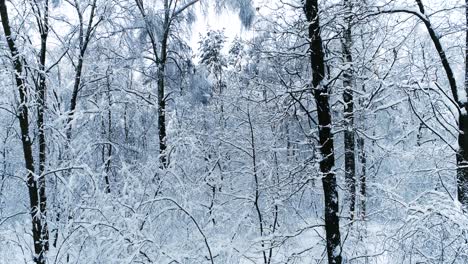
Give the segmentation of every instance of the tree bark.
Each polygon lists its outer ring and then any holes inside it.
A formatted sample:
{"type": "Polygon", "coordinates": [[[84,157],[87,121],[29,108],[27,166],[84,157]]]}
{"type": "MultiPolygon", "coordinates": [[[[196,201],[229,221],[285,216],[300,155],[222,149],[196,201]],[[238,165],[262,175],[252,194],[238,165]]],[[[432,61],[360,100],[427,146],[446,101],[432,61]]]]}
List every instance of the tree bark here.
{"type": "Polygon", "coordinates": [[[157,75],[158,101],[158,109],[159,151],[159,156],[160,168],[165,168],[169,166],[169,162],[167,150],[166,104],[165,89],[166,68],[168,53],[168,48],[170,32],[172,23],[176,17],[182,13],[188,8],[199,2],[201,0],[193,0],[186,3],[177,8],[178,1],[174,1],[164,0],[164,11],[163,30],[164,28],[163,36],[159,42],[154,34],[153,28],[145,11],[143,0],[135,0],[135,2],[145,23],[145,29],[150,39],[152,49],[155,62],[158,70],[157,75]],[[160,51],[158,53],[158,43],[160,51]]]}
{"type": "Polygon", "coordinates": [[[167,138],[166,131],[166,117],[165,115],[166,111],[165,88],[165,61],[163,64],[162,61],[158,68],[158,78],[157,82],[158,88],[158,119],[159,141],[159,145],[160,167],[165,169],[168,165],[167,156],[166,149],[167,151],[167,146],[166,142],[167,138]]]}
{"type": "Polygon", "coordinates": [[[112,101],[111,86],[110,79],[109,75],[106,76],[107,96],[107,101],[108,105],[107,114],[107,127],[104,121],[103,117],[103,132],[107,137],[107,143],[103,145],[103,160],[105,171],[104,179],[105,183],[105,193],[111,193],[110,179],[111,167],[112,154],[113,150],[112,139],[112,110],[111,112],[112,105],[112,101]],[[106,152],[107,149],[107,154],[106,152]]]}
{"type": "MultiPolygon", "coordinates": [[[[459,110],[459,116],[458,125],[459,127],[458,142],[459,149],[456,155],[457,165],[457,197],[462,206],[466,208],[468,207],[468,104],[465,99],[463,103],[458,96],[458,89],[453,71],[447,58],[439,37],[435,31],[429,19],[425,13],[425,9],[422,0],[416,0],[419,10],[422,16],[418,17],[422,20],[426,27],[433,43],[438,53],[448,79],[454,101],[458,104],[459,110]]],[[[468,60],[465,66],[465,91],[468,91],[468,60]]],[[[468,49],[468,35],[466,38],[465,49],[468,49]]],[[[468,16],[465,18],[468,22],[468,16]]],[[[468,14],[467,9],[465,12],[468,14]]]]}
{"type": "Polygon", "coordinates": [[[47,226],[42,222],[46,219],[41,216],[40,199],[37,179],[35,177],[34,161],[32,149],[32,143],[29,134],[29,116],[27,94],[23,73],[23,58],[19,53],[12,35],[11,29],[9,22],[8,11],[6,5],[5,0],[0,0],[0,15],[4,32],[9,50],[12,57],[12,64],[14,69],[15,81],[19,94],[18,117],[19,121],[22,145],[25,164],[25,168],[27,171],[26,183],[28,188],[30,203],[30,213],[32,221],[32,231],[35,257],[34,258],[35,263],[42,264],[46,262],[45,257],[47,249],[47,241],[43,239],[43,234],[48,234],[47,226]]]}
{"type": "MultiPolygon", "coordinates": [[[[457,198],[464,208],[468,208],[468,103],[466,100],[460,100],[458,96],[458,89],[453,71],[439,37],[435,31],[429,18],[426,14],[424,5],[421,0],[415,0],[420,12],[404,9],[384,10],[378,11],[378,14],[399,13],[405,13],[414,15],[420,19],[424,24],[435,47],[440,59],[448,80],[454,102],[458,108],[459,113],[458,124],[459,133],[458,136],[458,150],[456,154],[457,168],[457,198]]],[[[468,61],[465,61],[465,92],[468,92],[468,61]]],[[[468,36],[466,36],[465,51],[468,50],[468,36]]],[[[468,10],[465,10],[466,20],[468,25],[468,10]]],[[[464,1],[468,4],[468,0],[464,1]]],[[[468,54],[464,56],[468,58],[468,54]]]]}
{"type": "Polygon", "coordinates": [[[91,8],[88,25],[85,33],[84,30],[84,24],[82,11],[80,9],[77,1],[75,0],[75,7],[77,11],[79,19],[80,26],[79,31],[79,48],[80,50],[77,64],[75,68],[75,77],[72,94],[70,102],[66,127],[66,131],[67,145],[71,141],[72,133],[72,123],[74,119],[78,98],[78,94],[81,87],[82,75],[85,54],[90,41],[93,30],[95,29],[100,20],[93,26],[93,22],[95,17],[96,5],[97,0],[94,0],[91,5],[91,8]]]}
{"type": "Polygon", "coordinates": [[[264,263],[267,264],[269,261],[265,249],[265,241],[263,240],[264,232],[264,224],[263,215],[261,211],[260,204],[260,194],[259,175],[257,169],[257,158],[256,151],[255,138],[253,126],[249,110],[247,113],[250,133],[250,138],[251,142],[250,143],[252,151],[251,155],[252,159],[252,172],[254,177],[255,185],[255,195],[254,204],[255,210],[257,214],[259,226],[259,230],[261,241],[262,252],[264,263]]]}
{"type": "Polygon", "coordinates": [[[151,47],[158,71],[157,70],[158,108],[158,120],[159,158],[160,168],[166,168],[168,165],[167,152],[166,154],[167,146],[166,119],[165,115],[166,111],[165,84],[165,74],[167,58],[169,36],[172,18],[177,14],[173,13],[171,17],[171,8],[168,0],[164,0],[164,19],[163,26],[164,32],[161,41],[158,43],[156,37],[155,37],[146,13],[142,0],[135,0],[135,1],[145,23],[145,28],[151,43],[151,47]],[[158,53],[158,44],[160,45],[160,50],[158,53]]]}
{"type": "MultiPolygon", "coordinates": [[[[160,44],[161,48],[158,63],[158,78],[157,82],[158,86],[158,118],[159,140],[159,146],[160,164],[161,168],[166,168],[169,164],[167,154],[167,144],[166,121],[166,109],[165,86],[165,73],[167,58],[169,36],[172,18],[170,12],[170,8],[168,0],[164,0],[164,33],[160,44]]],[[[156,50],[155,48],[152,49],[156,50]]]]}
{"type": "Polygon", "coordinates": [[[325,68],[324,55],[320,30],[320,25],[318,11],[318,0],[306,0],[304,9],[308,23],[308,33],[310,40],[310,59],[313,77],[312,82],[313,94],[316,102],[318,119],[318,125],[320,148],[322,158],[320,162],[320,171],[321,169],[325,204],[325,227],[327,248],[328,262],[331,264],[342,264],[341,247],[341,241],[339,223],[339,203],[336,179],[334,168],[335,164],[333,135],[331,132],[332,123],[329,102],[329,88],[321,82],[325,79],[325,68]]]}
{"type": "Polygon", "coordinates": [[[39,62],[39,83],[37,91],[37,125],[38,129],[39,159],[39,166],[38,175],[40,176],[38,180],[40,211],[43,227],[41,236],[44,246],[44,251],[47,252],[49,248],[49,234],[47,224],[47,207],[46,184],[46,178],[43,176],[46,168],[47,147],[44,116],[45,118],[46,98],[46,68],[45,68],[47,48],[47,42],[49,30],[49,11],[48,0],[44,1],[44,2],[44,18],[40,16],[39,8],[35,2],[39,17],[41,21],[38,20],[38,25],[41,37],[41,44],[39,62]]]}
{"type": "MultiPolygon", "coordinates": [[[[468,104],[465,99],[464,107],[463,105],[464,111],[461,112],[459,119],[459,128],[460,132],[458,137],[459,151],[457,154],[457,163],[458,167],[457,169],[458,195],[458,199],[463,206],[468,210],[468,104]]],[[[465,49],[465,80],[464,84],[465,92],[468,92],[468,29],[466,30],[465,49]]],[[[465,0],[465,14],[466,24],[468,27],[468,0],[465,0]]]]}
{"type": "Polygon", "coordinates": [[[359,158],[360,166],[361,164],[360,185],[360,214],[361,220],[365,220],[366,214],[366,207],[367,185],[367,159],[365,151],[365,142],[364,138],[360,137],[358,137],[359,158]]]}
{"type": "Polygon", "coordinates": [[[354,112],[353,83],[354,79],[352,50],[351,52],[352,45],[352,5],[351,0],[344,0],[344,17],[345,27],[342,40],[342,51],[345,64],[345,69],[343,73],[343,84],[344,90],[343,94],[344,104],[344,120],[345,124],[344,139],[345,163],[345,176],[347,191],[347,199],[349,203],[350,219],[354,219],[356,202],[356,181],[355,148],[354,112]]]}

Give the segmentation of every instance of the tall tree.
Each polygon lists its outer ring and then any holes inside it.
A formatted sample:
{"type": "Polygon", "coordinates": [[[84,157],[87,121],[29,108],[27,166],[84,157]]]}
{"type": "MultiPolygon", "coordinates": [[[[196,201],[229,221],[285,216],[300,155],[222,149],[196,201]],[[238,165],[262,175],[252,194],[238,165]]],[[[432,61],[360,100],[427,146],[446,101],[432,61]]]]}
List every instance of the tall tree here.
{"type": "Polygon", "coordinates": [[[330,264],[341,264],[342,260],[341,253],[341,239],[339,221],[339,203],[336,176],[334,169],[335,163],[333,135],[331,131],[332,127],[332,122],[331,111],[329,102],[330,88],[324,81],[326,78],[326,74],[320,22],[319,15],[319,8],[317,0],[306,0],[304,7],[305,14],[308,22],[308,35],[310,43],[310,60],[312,72],[312,88],[317,108],[319,140],[321,156],[320,163],[320,168],[322,175],[322,181],[324,194],[325,220],[325,226],[328,260],[330,264]]]}
{"type": "Polygon", "coordinates": [[[39,177],[38,181],[39,195],[39,203],[43,226],[42,235],[42,239],[44,246],[44,251],[47,252],[49,245],[49,233],[47,225],[47,206],[46,183],[46,178],[44,174],[46,169],[47,145],[46,139],[45,124],[46,94],[47,90],[46,77],[46,69],[47,41],[49,33],[49,1],[47,0],[37,3],[39,2],[35,0],[30,4],[34,12],[40,36],[41,42],[39,54],[39,80],[36,84],[37,118],[38,140],[39,150],[38,156],[39,160],[38,173],[39,177]]]}
{"type": "Polygon", "coordinates": [[[79,22],[78,29],[78,38],[79,48],[78,59],[75,65],[74,62],[75,70],[75,74],[73,88],[71,97],[70,102],[66,127],[66,136],[68,141],[70,141],[72,136],[72,123],[74,119],[75,113],[77,107],[79,91],[80,91],[82,85],[82,81],[83,69],[85,61],[85,56],[91,40],[92,35],[96,30],[97,26],[102,22],[102,17],[96,20],[96,14],[97,0],[93,0],[89,7],[91,8],[87,24],[84,19],[86,8],[81,6],[79,1],[74,0],[73,6],[77,13],[79,22]]]}
{"type": "MultiPolygon", "coordinates": [[[[160,19],[161,23],[159,30],[161,31],[159,35],[153,22],[155,10],[151,10],[143,0],[134,0],[144,23],[144,29],[149,39],[153,58],[151,60],[155,63],[157,71],[156,76],[158,100],[157,108],[158,114],[159,146],[159,157],[160,167],[165,168],[170,164],[166,153],[168,148],[167,141],[166,106],[167,97],[166,90],[166,70],[168,62],[170,49],[170,40],[173,28],[178,21],[187,10],[201,0],[179,1],[164,0],[161,12],[162,14],[160,19]]],[[[239,10],[239,15],[244,26],[250,26],[253,18],[251,0],[229,0],[227,1],[217,1],[216,4],[221,6],[226,4],[231,8],[239,10]]]]}
{"type": "Polygon", "coordinates": [[[176,19],[189,7],[200,1],[198,0],[194,0],[178,5],[179,1],[174,1],[164,0],[162,22],[162,36],[157,36],[153,22],[152,24],[151,10],[147,10],[143,0],[135,0],[136,4],[144,22],[144,28],[149,38],[154,59],[151,59],[155,62],[157,70],[157,75],[158,113],[159,148],[159,157],[160,167],[163,168],[168,166],[168,162],[166,150],[167,149],[166,104],[166,70],[169,48],[168,48],[171,31],[171,28],[176,19]]]}
{"type": "MultiPolygon", "coordinates": [[[[404,9],[381,10],[377,13],[401,13],[412,14],[422,21],[428,32],[431,40],[438,54],[447,78],[455,107],[457,107],[459,115],[458,118],[458,127],[459,131],[458,136],[458,150],[456,154],[457,168],[457,194],[459,202],[466,208],[468,205],[468,103],[466,98],[460,99],[458,92],[458,87],[456,82],[455,75],[445,50],[442,44],[440,35],[437,33],[429,17],[426,13],[425,7],[422,0],[415,0],[419,11],[404,9]]],[[[468,91],[468,61],[465,61],[465,95],[468,91]]],[[[467,35],[465,46],[466,51],[468,48],[468,37],[467,35]]],[[[466,19],[468,24],[468,11],[466,11],[467,18],[466,19]]]]}
{"type": "MultiPolygon", "coordinates": [[[[9,20],[8,11],[5,0],[0,0],[0,15],[5,36],[12,60],[12,64],[14,71],[15,82],[19,95],[18,115],[25,166],[27,172],[26,181],[29,193],[30,209],[30,213],[32,221],[32,228],[34,248],[34,261],[39,264],[46,264],[46,253],[48,249],[48,230],[45,215],[46,211],[45,182],[44,175],[40,175],[39,181],[35,175],[35,167],[31,139],[29,129],[28,91],[24,73],[25,61],[15,42],[9,20]]],[[[43,115],[45,95],[45,74],[42,70],[39,74],[40,83],[38,87],[39,103],[38,120],[40,140],[39,155],[41,172],[44,173],[45,159],[45,139],[43,123],[43,115]]],[[[40,68],[44,70],[46,46],[48,27],[48,9],[47,2],[44,17],[40,16],[37,18],[41,32],[41,39],[40,68]]]]}
{"type": "MultiPolygon", "coordinates": [[[[458,189],[458,199],[468,210],[468,103],[465,98],[463,109],[465,110],[460,112],[459,122],[459,126],[460,130],[458,142],[459,146],[459,152],[457,155],[457,163],[459,167],[457,171],[458,189]]],[[[468,97],[468,0],[465,0],[465,18],[466,22],[465,43],[465,81],[464,83],[465,93],[468,97]]]]}
{"type": "Polygon", "coordinates": [[[349,202],[350,218],[354,218],[356,202],[356,170],[355,145],[354,110],[353,87],[354,77],[352,49],[352,27],[353,7],[352,0],[343,0],[344,8],[344,28],[342,40],[342,48],[343,58],[345,65],[342,83],[343,81],[344,119],[345,124],[344,137],[345,165],[345,176],[349,202]]]}

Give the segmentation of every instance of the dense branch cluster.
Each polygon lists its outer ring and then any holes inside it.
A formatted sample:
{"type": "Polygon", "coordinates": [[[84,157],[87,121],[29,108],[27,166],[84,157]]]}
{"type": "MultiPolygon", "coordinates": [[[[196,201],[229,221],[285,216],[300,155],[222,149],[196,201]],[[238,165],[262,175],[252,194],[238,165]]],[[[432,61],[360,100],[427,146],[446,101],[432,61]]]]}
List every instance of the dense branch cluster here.
{"type": "Polygon", "coordinates": [[[468,62],[467,5],[459,0],[441,1],[405,0],[284,0],[262,1],[240,0],[112,0],[0,0],[0,263],[134,263],[227,264],[242,263],[282,264],[303,263],[355,264],[406,263],[468,263],[468,62]],[[206,16],[214,14],[243,30],[235,37],[218,26],[200,29],[196,21],[209,21],[206,16]]]}

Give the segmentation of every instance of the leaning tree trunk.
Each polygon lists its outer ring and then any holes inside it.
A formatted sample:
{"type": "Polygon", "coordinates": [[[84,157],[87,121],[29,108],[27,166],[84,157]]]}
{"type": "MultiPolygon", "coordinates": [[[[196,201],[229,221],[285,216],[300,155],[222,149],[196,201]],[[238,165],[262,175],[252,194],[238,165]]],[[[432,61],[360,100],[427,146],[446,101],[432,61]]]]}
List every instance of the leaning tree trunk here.
{"type": "MultiPolygon", "coordinates": [[[[456,155],[457,159],[457,187],[458,199],[465,208],[468,207],[468,112],[468,103],[464,100],[460,100],[458,96],[458,88],[455,80],[455,76],[449,62],[444,49],[441,43],[439,35],[435,31],[430,21],[425,12],[425,9],[422,0],[416,0],[420,13],[421,14],[416,14],[424,23],[438,53],[447,76],[454,101],[458,104],[459,110],[459,118],[458,123],[459,127],[458,144],[459,149],[456,155]]],[[[465,66],[465,91],[468,91],[468,60],[465,66]]],[[[468,46],[468,35],[466,38],[466,50],[468,46]]]]}
{"type": "Polygon", "coordinates": [[[351,26],[352,14],[352,5],[351,0],[344,0],[344,17],[345,27],[342,40],[342,51],[345,64],[345,69],[343,73],[343,84],[344,90],[343,94],[344,104],[344,119],[345,123],[344,140],[345,162],[345,176],[347,191],[347,199],[349,203],[350,219],[354,219],[356,202],[356,181],[355,148],[354,114],[353,83],[354,74],[353,69],[353,61],[351,49],[352,45],[352,30],[351,26]]]}
{"type": "Polygon", "coordinates": [[[32,149],[32,143],[29,134],[29,113],[27,103],[27,92],[23,76],[23,60],[15,44],[9,23],[8,11],[4,0],[0,0],[0,15],[4,32],[9,50],[12,57],[12,61],[15,77],[15,83],[18,89],[19,97],[18,117],[19,121],[22,145],[25,164],[25,168],[27,171],[27,176],[26,181],[28,189],[30,202],[30,213],[32,221],[32,231],[35,257],[34,258],[35,263],[41,264],[45,264],[46,245],[47,241],[42,236],[47,233],[48,234],[47,226],[42,222],[46,220],[41,216],[38,183],[34,175],[34,161],[32,149]]]}
{"type": "Polygon", "coordinates": [[[312,82],[313,94],[316,102],[318,119],[318,126],[321,156],[320,167],[324,192],[325,208],[325,226],[327,250],[328,260],[330,264],[341,264],[342,260],[341,253],[341,241],[339,225],[339,203],[336,179],[334,168],[335,162],[333,136],[331,129],[332,124],[331,119],[331,114],[329,102],[329,89],[323,82],[325,75],[325,69],[324,54],[322,44],[322,39],[320,33],[320,27],[318,11],[318,0],[306,0],[304,9],[308,23],[308,32],[310,40],[310,59],[313,77],[312,82]]]}
{"type": "MultiPolygon", "coordinates": [[[[468,103],[465,96],[464,100],[460,100],[458,94],[458,89],[453,71],[441,42],[440,37],[436,32],[429,18],[426,14],[424,5],[421,0],[415,0],[420,12],[413,11],[408,9],[380,10],[377,14],[400,13],[404,13],[411,14],[419,18],[424,24],[427,30],[441,61],[443,67],[450,87],[454,104],[458,107],[459,112],[458,129],[459,127],[458,142],[458,146],[459,148],[456,154],[457,168],[457,187],[458,199],[464,208],[468,208],[468,103]]],[[[465,66],[465,92],[468,92],[468,59],[465,66]]],[[[466,18],[465,18],[468,25],[468,6],[465,7],[466,18]]],[[[465,50],[468,51],[468,36],[466,36],[465,50]]],[[[464,1],[468,4],[467,0],[464,1]]]]}

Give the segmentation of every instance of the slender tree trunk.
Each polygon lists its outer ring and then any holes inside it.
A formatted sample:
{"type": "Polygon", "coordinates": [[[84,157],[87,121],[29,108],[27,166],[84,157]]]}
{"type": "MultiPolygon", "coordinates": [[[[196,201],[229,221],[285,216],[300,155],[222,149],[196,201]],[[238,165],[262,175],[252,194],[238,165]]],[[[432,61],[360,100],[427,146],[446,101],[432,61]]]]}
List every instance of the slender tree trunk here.
{"type": "Polygon", "coordinates": [[[254,204],[255,210],[257,214],[259,225],[259,232],[260,232],[262,252],[264,263],[267,264],[268,262],[267,254],[265,250],[265,241],[263,240],[264,232],[264,224],[263,215],[261,211],[260,204],[260,186],[259,177],[257,169],[257,160],[256,151],[255,138],[253,126],[250,114],[250,112],[247,112],[250,132],[250,136],[252,152],[251,156],[252,158],[253,173],[255,184],[255,197],[254,204]]]}
{"type": "MultiPolygon", "coordinates": [[[[458,124],[459,128],[458,143],[459,148],[456,155],[457,163],[457,187],[458,199],[462,205],[466,208],[468,207],[468,103],[464,100],[460,100],[458,96],[458,88],[456,83],[454,74],[441,43],[439,35],[435,31],[429,19],[426,15],[424,6],[421,0],[416,0],[421,15],[415,14],[422,20],[426,27],[433,43],[438,53],[449,83],[454,101],[458,104],[459,110],[459,117],[458,124]]],[[[468,60],[465,66],[465,91],[468,91],[468,60]]],[[[468,49],[468,35],[466,38],[465,49],[468,49]]],[[[468,22],[468,16],[465,18],[468,22]]],[[[468,14],[467,9],[465,12],[468,14]]]]}
{"type": "Polygon", "coordinates": [[[170,13],[170,9],[168,0],[164,0],[164,20],[163,24],[164,32],[163,36],[160,42],[158,43],[146,13],[142,0],[135,0],[138,8],[146,24],[146,31],[150,39],[151,46],[157,67],[158,70],[157,75],[158,110],[158,124],[159,156],[159,167],[163,169],[167,167],[168,163],[166,149],[167,151],[166,118],[165,114],[166,112],[165,83],[165,73],[167,57],[167,48],[170,29],[171,22],[170,13]],[[160,44],[160,52],[158,52],[158,44],[160,44]]]}
{"type": "Polygon", "coordinates": [[[343,73],[343,82],[344,90],[343,94],[344,104],[344,116],[345,126],[344,139],[345,161],[345,176],[350,214],[350,220],[354,219],[356,202],[356,187],[355,142],[354,119],[354,111],[353,86],[354,77],[352,51],[351,52],[352,44],[352,5],[351,0],[344,0],[344,15],[345,29],[343,33],[342,46],[343,57],[345,64],[345,69],[343,73]]]}
{"type": "MultiPolygon", "coordinates": [[[[468,103],[465,102],[460,115],[459,120],[459,129],[460,131],[458,139],[459,149],[459,153],[457,153],[457,163],[458,167],[457,171],[458,191],[458,199],[465,208],[468,209],[468,103]]],[[[465,91],[468,92],[468,29],[466,30],[465,49],[465,91]]],[[[466,24],[468,27],[468,0],[466,0],[465,10],[466,20],[466,24]]]]}
{"type": "Polygon", "coordinates": [[[47,0],[43,2],[43,11],[40,10],[39,4],[35,1],[32,5],[33,9],[36,14],[37,23],[40,34],[41,42],[39,57],[39,81],[36,87],[37,109],[37,117],[38,139],[39,152],[38,155],[39,159],[38,174],[40,176],[38,180],[40,210],[43,226],[41,238],[44,244],[44,250],[47,252],[49,248],[49,233],[47,225],[47,206],[46,183],[46,178],[43,176],[46,169],[47,150],[47,146],[44,117],[45,119],[46,97],[47,88],[46,79],[46,68],[47,42],[49,30],[49,1],[47,0]]]}
{"type": "Polygon", "coordinates": [[[39,169],[38,173],[39,177],[38,182],[40,207],[40,214],[42,219],[43,227],[41,238],[44,244],[44,249],[47,253],[49,246],[49,234],[47,224],[47,207],[46,184],[46,180],[44,173],[46,168],[47,146],[45,131],[45,122],[44,122],[46,102],[46,74],[45,70],[48,31],[48,1],[45,1],[45,15],[43,23],[41,27],[41,43],[39,72],[39,83],[37,91],[37,124],[38,128],[39,160],[39,169]]]}
{"type": "Polygon", "coordinates": [[[365,151],[365,142],[364,138],[360,137],[358,137],[359,158],[360,166],[361,164],[360,185],[360,214],[361,220],[365,220],[366,214],[366,199],[367,193],[366,187],[367,189],[366,183],[367,179],[367,159],[365,151]]]}
{"type": "MultiPolygon", "coordinates": [[[[458,94],[458,89],[453,71],[440,40],[440,36],[436,33],[430,20],[426,14],[424,5],[421,0],[415,0],[420,12],[418,12],[406,9],[386,10],[378,12],[381,13],[405,13],[414,15],[420,19],[424,24],[427,30],[441,61],[443,67],[450,87],[454,103],[458,108],[459,112],[458,129],[459,127],[458,142],[458,146],[459,148],[456,154],[457,168],[457,196],[460,203],[466,208],[468,208],[468,103],[466,100],[460,100],[458,94]]],[[[465,63],[465,92],[468,92],[468,59],[465,63]]],[[[466,36],[465,51],[468,51],[468,36],[466,36]]],[[[467,23],[468,25],[468,10],[465,10],[467,23]]],[[[468,0],[464,1],[468,4],[468,0]]]]}
{"type": "Polygon", "coordinates": [[[158,78],[157,82],[158,88],[158,119],[159,141],[160,168],[164,168],[168,165],[166,153],[167,147],[166,141],[167,137],[166,132],[166,117],[165,115],[166,111],[165,88],[165,64],[161,64],[158,68],[158,78]]]}
{"type": "Polygon", "coordinates": [[[79,90],[80,90],[81,79],[83,64],[83,57],[80,51],[80,57],[79,57],[77,66],[75,69],[75,79],[71,97],[70,102],[67,121],[66,136],[68,142],[72,141],[71,140],[72,134],[72,122],[74,118],[74,114],[76,109],[79,90]]]}
{"type": "Polygon", "coordinates": [[[111,193],[110,180],[109,176],[111,172],[111,163],[113,147],[111,140],[112,140],[112,114],[111,110],[112,104],[112,99],[110,83],[109,76],[107,76],[107,84],[106,82],[107,88],[108,105],[107,120],[107,128],[105,133],[107,134],[107,144],[104,145],[107,146],[107,157],[105,163],[105,175],[104,179],[106,184],[105,191],[107,193],[111,193]]]}
{"type": "Polygon", "coordinates": [[[198,0],[193,0],[182,5],[177,9],[178,1],[164,0],[164,13],[163,30],[164,28],[163,36],[159,39],[154,34],[154,29],[147,15],[143,1],[144,0],[135,0],[135,2],[145,23],[145,29],[150,39],[152,51],[153,51],[154,60],[158,69],[157,75],[158,101],[158,114],[159,146],[159,156],[160,168],[164,168],[168,167],[170,162],[167,151],[167,143],[166,108],[165,88],[166,66],[168,54],[168,49],[169,39],[172,22],[174,19],[188,8],[200,1],[198,0]]]}
{"type": "Polygon", "coordinates": [[[325,207],[325,227],[327,248],[327,252],[329,264],[342,264],[341,247],[341,238],[339,224],[339,203],[336,179],[334,168],[335,164],[333,135],[331,132],[332,123],[329,102],[329,90],[327,86],[322,83],[325,77],[325,68],[324,55],[320,30],[320,25],[318,11],[318,0],[306,0],[304,10],[309,24],[308,28],[308,32],[310,40],[310,59],[313,77],[312,82],[313,94],[316,102],[318,119],[318,126],[321,156],[320,165],[324,193],[325,207]]]}
{"type": "MultiPolygon", "coordinates": [[[[158,63],[158,73],[157,77],[158,93],[158,118],[159,140],[160,167],[165,169],[168,165],[167,148],[166,117],[166,109],[165,86],[165,73],[167,58],[167,49],[169,37],[170,27],[171,26],[170,19],[170,9],[168,0],[165,0],[164,5],[165,12],[164,21],[164,34],[160,44],[161,44],[161,48],[158,63]]],[[[156,46],[152,48],[156,53],[156,46]]]]}
{"type": "MultiPolygon", "coordinates": [[[[468,113],[467,115],[468,108],[468,104],[460,100],[458,96],[458,91],[454,74],[447,58],[444,50],[440,41],[440,38],[435,31],[429,19],[426,15],[424,6],[421,0],[415,0],[423,17],[421,18],[427,29],[436,49],[437,50],[448,79],[454,100],[458,104],[460,111],[458,123],[459,127],[458,143],[459,147],[457,155],[457,181],[458,199],[465,208],[468,207],[468,113]]],[[[468,91],[468,81],[466,78],[465,83],[465,90],[468,91]]],[[[467,68],[465,70],[465,78],[468,77],[467,68]]],[[[465,43],[468,45],[468,35],[465,43]]]]}
{"type": "Polygon", "coordinates": [[[84,24],[82,11],[80,10],[78,1],[75,0],[75,7],[77,11],[79,19],[80,24],[79,31],[79,46],[80,50],[77,64],[75,68],[75,77],[72,94],[70,102],[66,127],[67,147],[69,142],[71,141],[72,133],[72,123],[74,119],[78,98],[78,94],[81,87],[82,75],[83,68],[84,64],[84,57],[91,38],[92,33],[95,28],[100,21],[93,25],[93,20],[94,22],[97,0],[93,0],[89,17],[89,21],[85,33],[84,30],[84,24]]]}
{"type": "Polygon", "coordinates": [[[39,150],[38,155],[39,160],[38,167],[38,174],[39,204],[39,216],[41,217],[43,226],[41,236],[41,241],[43,241],[44,251],[47,252],[49,244],[49,235],[47,225],[47,207],[46,184],[46,180],[44,174],[46,168],[47,146],[45,130],[45,120],[44,122],[46,103],[46,68],[47,42],[49,30],[49,4],[48,0],[39,3],[36,1],[31,1],[31,6],[35,15],[38,28],[40,35],[40,40],[39,63],[38,82],[35,83],[36,87],[37,122],[38,136],[38,146],[39,150]]]}
{"type": "Polygon", "coordinates": [[[102,131],[101,133],[103,141],[105,138],[106,142],[102,144],[102,149],[101,153],[102,159],[102,163],[104,167],[104,173],[105,193],[111,193],[110,182],[110,177],[109,177],[111,170],[111,166],[112,152],[113,148],[111,140],[112,140],[111,136],[112,132],[112,114],[111,109],[112,103],[110,86],[110,82],[108,73],[107,72],[106,81],[106,89],[107,87],[106,93],[108,106],[107,113],[107,120],[102,114],[101,121],[101,125],[102,131]]]}
{"type": "Polygon", "coordinates": [[[43,218],[40,211],[40,200],[37,180],[34,176],[34,161],[32,149],[32,143],[29,134],[29,113],[27,103],[27,92],[24,80],[23,71],[23,60],[18,50],[14,41],[9,23],[8,11],[4,0],[0,0],[0,15],[4,32],[9,50],[12,57],[12,63],[15,73],[15,82],[18,89],[20,102],[19,101],[18,114],[22,145],[25,164],[25,168],[27,171],[27,183],[30,201],[30,213],[32,221],[32,231],[35,257],[34,258],[35,263],[41,264],[45,264],[46,246],[42,238],[43,234],[47,233],[47,226],[43,224],[43,218]]]}
{"type": "Polygon", "coordinates": [[[200,1],[198,0],[193,0],[182,5],[177,9],[178,1],[174,1],[164,0],[164,15],[163,28],[164,30],[163,35],[160,40],[154,34],[154,30],[151,22],[147,15],[143,1],[144,0],[135,0],[135,2],[145,23],[145,29],[150,39],[152,49],[155,62],[158,70],[157,74],[158,106],[159,154],[160,169],[168,167],[170,162],[167,151],[167,137],[166,114],[165,80],[165,75],[168,52],[169,39],[172,22],[175,18],[191,6],[200,1]]]}

